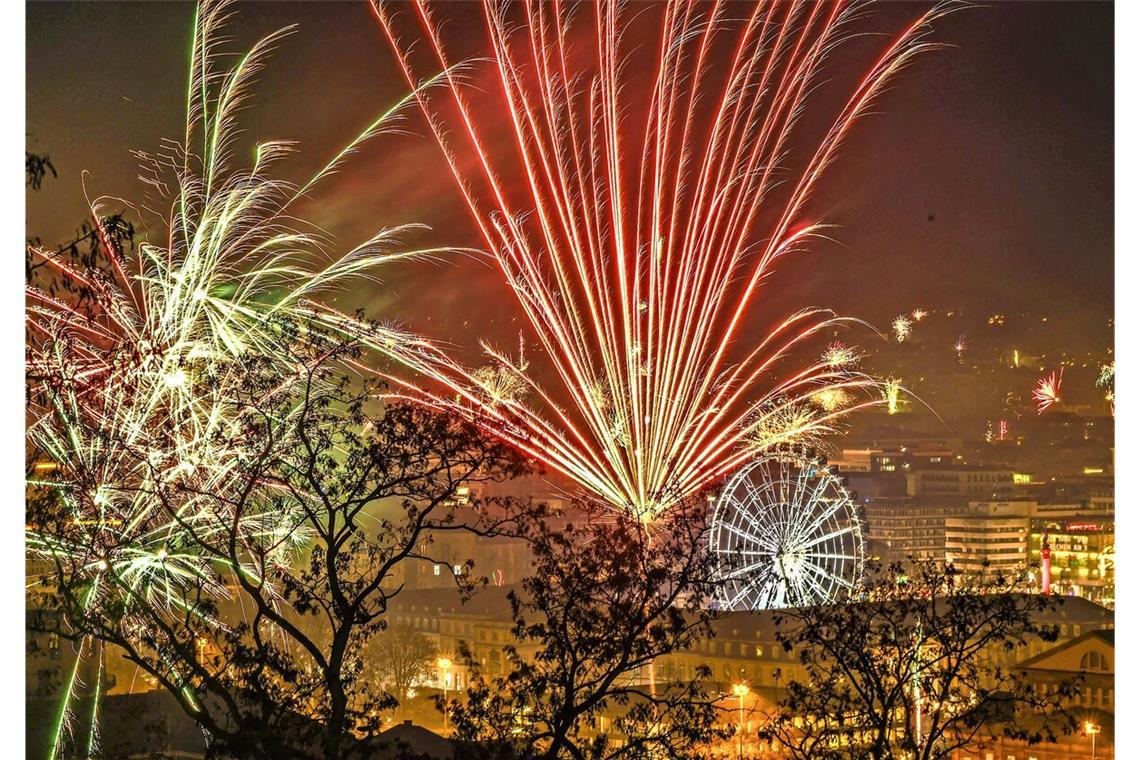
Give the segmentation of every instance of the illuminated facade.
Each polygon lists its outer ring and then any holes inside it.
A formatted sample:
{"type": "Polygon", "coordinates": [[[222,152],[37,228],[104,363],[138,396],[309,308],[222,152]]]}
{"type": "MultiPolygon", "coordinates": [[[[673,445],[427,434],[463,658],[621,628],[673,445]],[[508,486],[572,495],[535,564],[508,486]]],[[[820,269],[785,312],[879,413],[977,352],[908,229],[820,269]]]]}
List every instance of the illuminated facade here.
{"type": "Polygon", "coordinates": [[[1051,584],[1052,593],[1085,597],[1111,606],[1114,601],[1114,588],[1115,540],[1113,515],[1104,516],[1046,517],[1033,518],[1030,522],[1029,547],[1029,563],[1035,567],[1040,567],[1042,547],[1046,542],[1050,550],[1051,584]]]}
{"type": "Polygon", "coordinates": [[[907,497],[897,498],[875,498],[866,500],[862,505],[866,526],[866,533],[871,549],[883,563],[902,562],[910,560],[940,560],[946,555],[946,518],[965,513],[966,505],[914,499],[907,497]]]}
{"type": "Polygon", "coordinates": [[[946,519],[946,538],[945,551],[946,561],[965,573],[980,573],[1016,575],[1025,571],[1027,563],[1026,549],[1029,530],[1029,518],[1015,515],[999,515],[974,513],[946,519]]]}

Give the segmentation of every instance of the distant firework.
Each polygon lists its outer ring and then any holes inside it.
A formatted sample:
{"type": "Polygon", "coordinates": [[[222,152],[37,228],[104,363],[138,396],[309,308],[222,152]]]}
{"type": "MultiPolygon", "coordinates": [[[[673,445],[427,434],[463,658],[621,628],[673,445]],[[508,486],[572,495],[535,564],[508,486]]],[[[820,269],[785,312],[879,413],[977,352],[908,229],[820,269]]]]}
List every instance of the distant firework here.
{"type": "Polygon", "coordinates": [[[428,3],[372,5],[410,84],[440,69],[447,72],[442,93],[424,92],[418,99],[483,237],[523,309],[541,348],[544,373],[515,371],[535,406],[510,398],[491,401],[476,374],[442,357],[430,376],[446,391],[394,379],[408,398],[461,411],[603,499],[646,520],[761,453],[775,420],[794,420],[804,435],[878,399],[873,396],[832,412],[801,402],[828,388],[871,391],[873,380],[821,360],[777,373],[782,360],[828,332],[836,320],[817,308],[796,312],[759,341],[741,347],[741,327],[756,324],[755,296],[777,260],[819,236],[820,222],[804,217],[806,202],[850,129],[891,75],[927,46],[920,41],[945,5],[920,16],[889,40],[831,119],[823,138],[792,164],[789,149],[807,139],[799,128],[830,51],[847,34],[846,23],[863,5],[794,3],[674,3],[648,7],[605,0],[593,5],[485,2],[481,4],[495,80],[492,90],[472,88],[453,68],[459,58],[441,39],[442,20],[428,3]],[[557,377],[559,391],[542,386],[538,377],[557,377]],[[654,38],[640,34],[649,21],[658,21],[654,38]]]}
{"type": "Polygon", "coordinates": [[[1099,370],[1097,382],[1098,387],[1107,388],[1113,388],[1115,375],[1115,361],[1101,365],[1099,370]]]}
{"type": "Polygon", "coordinates": [[[813,394],[812,398],[824,411],[833,412],[842,409],[850,404],[852,400],[851,396],[844,389],[840,388],[830,387],[819,391],[813,394]]]}
{"type": "Polygon", "coordinates": [[[835,341],[829,345],[821,357],[821,361],[831,367],[849,367],[857,364],[862,357],[854,348],[850,347],[839,341],[835,341]]]}
{"type": "Polygon", "coordinates": [[[954,350],[959,361],[962,361],[967,345],[965,334],[961,334],[954,345],[954,350]]]}
{"type": "Polygon", "coordinates": [[[1061,403],[1061,389],[1064,367],[1060,371],[1051,373],[1047,376],[1040,379],[1032,395],[1037,404],[1037,412],[1039,416],[1052,407],[1061,403]]]}
{"type": "Polygon", "coordinates": [[[768,451],[785,448],[791,444],[812,448],[822,447],[825,435],[835,432],[836,428],[829,421],[822,422],[818,409],[810,397],[791,400],[780,398],[771,399],[764,405],[757,407],[753,416],[749,421],[749,445],[756,451],[768,451]]]}
{"type": "Polygon", "coordinates": [[[914,310],[911,315],[914,321],[917,322],[922,321],[928,314],[928,312],[920,308],[914,310]]]}
{"type": "Polygon", "coordinates": [[[1110,412],[1114,417],[1115,413],[1115,362],[1114,361],[1101,365],[1096,385],[1105,391],[1105,400],[1110,404],[1110,412]]]}
{"type": "Polygon", "coordinates": [[[897,342],[902,343],[910,336],[912,328],[912,321],[910,317],[904,315],[900,315],[892,322],[892,329],[897,342]]]}
{"type": "Polygon", "coordinates": [[[889,415],[893,415],[897,413],[899,409],[899,398],[902,387],[900,380],[893,378],[888,378],[882,385],[882,394],[889,415]]]}

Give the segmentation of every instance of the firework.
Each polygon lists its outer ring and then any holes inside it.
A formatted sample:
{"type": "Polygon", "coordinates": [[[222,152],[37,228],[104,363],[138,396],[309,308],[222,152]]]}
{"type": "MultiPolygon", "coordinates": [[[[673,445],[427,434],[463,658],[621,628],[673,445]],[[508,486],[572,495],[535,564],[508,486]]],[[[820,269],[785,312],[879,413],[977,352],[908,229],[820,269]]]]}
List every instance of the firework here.
{"type": "MultiPolygon", "coordinates": [[[[741,327],[756,324],[757,292],[777,261],[817,237],[822,225],[804,215],[807,201],[853,124],[889,78],[926,45],[921,40],[940,9],[924,14],[889,40],[829,121],[825,135],[794,165],[788,157],[815,87],[853,9],[844,4],[758,3],[743,8],[729,3],[677,2],[651,10],[607,0],[572,12],[570,4],[485,2],[482,6],[494,81],[490,92],[449,74],[442,95],[417,97],[477,225],[538,339],[542,369],[518,375],[534,404],[488,399],[481,377],[441,357],[427,385],[403,384],[408,398],[461,410],[521,449],[578,482],[593,495],[647,519],[755,456],[772,437],[773,404],[799,406],[824,387],[872,390],[874,382],[822,361],[780,370],[835,322],[827,312],[810,308],[779,322],[766,337],[742,344],[741,327]],[[625,32],[655,12],[656,38],[630,49],[625,32]]],[[[411,85],[429,71],[452,71],[453,59],[434,8],[424,2],[402,5],[375,2],[372,7],[411,85]]],[[[814,419],[821,426],[835,418],[825,414],[814,419]]]]}
{"type": "Polygon", "coordinates": [[[1096,383],[1098,387],[1110,389],[1114,387],[1115,371],[1115,361],[1101,365],[1096,383]]]}
{"type": "Polygon", "coordinates": [[[954,345],[954,350],[960,363],[962,360],[967,346],[966,335],[962,334],[958,338],[954,345]]]}
{"type": "Polygon", "coordinates": [[[821,357],[821,361],[829,367],[849,367],[857,364],[862,357],[854,348],[850,347],[839,341],[835,341],[829,345],[821,357]]]}
{"type": "Polygon", "coordinates": [[[899,409],[899,401],[900,393],[902,388],[900,380],[895,378],[889,378],[882,383],[882,396],[889,415],[893,415],[897,413],[899,409]]]}
{"type": "Polygon", "coordinates": [[[920,308],[914,310],[911,314],[911,316],[915,322],[922,321],[928,314],[928,312],[920,308]]]}
{"type": "Polygon", "coordinates": [[[774,398],[762,407],[756,409],[753,419],[749,422],[750,436],[749,445],[759,452],[769,452],[793,444],[810,448],[821,447],[827,434],[834,432],[835,427],[824,419],[830,416],[822,412],[820,406],[812,403],[810,399],[796,399],[774,398]]]}
{"type": "Polygon", "coordinates": [[[530,364],[524,359],[524,340],[520,334],[518,360],[514,361],[483,344],[484,351],[493,359],[492,363],[474,370],[471,374],[472,379],[485,396],[485,403],[492,407],[505,403],[518,403],[526,393],[528,388],[525,374],[530,364]]]}
{"type": "MultiPolygon", "coordinates": [[[[307,538],[300,516],[275,508],[238,515],[220,514],[201,495],[225,493],[248,450],[242,394],[249,379],[247,362],[254,356],[281,385],[271,393],[286,393],[306,367],[288,346],[294,330],[308,344],[322,349],[343,339],[347,327],[366,334],[371,344],[393,362],[414,365],[424,343],[400,330],[348,321],[315,298],[385,262],[432,253],[391,251],[403,228],[383,230],[341,257],[328,257],[321,236],[294,218],[291,206],[337,168],[357,145],[387,128],[400,105],[382,114],[309,180],[297,187],[272,178],[267,171],[291,150],[281,142],[258,143],[250,167],[235,166],[236,117],[256,72],[288,28],[263,38],[227,72],[216,66],[221,24],[228,16],[227,2],[204,2],[198,9],[192,50],[185,144],[144,159],[144,174],[160,197],[145,204],[164,203],[171,210],[152,239],[125,250],[103,226],[99,200],[91,206],[105,262],[74,264],[58,253],[34,248],[30,252],[48,265],[63,296],[30,284],[27,290],[28,443],[40,458],[28,480],[29,495],[57,503],[63,515],[50,526],[27,526],[28,558],[70,577],[90,578],[86,612],[135,625],[131,610],[176,614],[189,588],[226,597],[226,580],[238,573],[257,579],[259,566],[230,567],[198,548],[194,538],[236,531],[235,541],[272,565],[287,563],[307,538]]],[[[71,728],[78,660],[60,709],[52,757],[71,728]]],[[[102,656],[100,646],[80,645],[80,656],[102,656]]]]}
{"type": "Polygon", "coordinates": [[[852,402],[851,396],[843,388],[829,387],[821,390],[812,395],[812,400],[826,411],[831,412],[844,408],[852,402]]]}
{"type": "Polygon", "coordinates": [[[1115,362],[1114,361],[1101,365],[1096,383],[1097,387],[1102,388],[1105,393],[1105,400],[1110,404],[1110,412],[1114,417],[1115,413],[1115,362]]]}
{"type": "Polygon", "coordinates": [[[892,329],[897,342],[902,343],[910,336],[912,329],[912,319],[905,315],[900,315],[892,322],[892,329]]]}
{"type": "Polygon", "coordinates": [[[1061,389],[1064,367],[1058,372],[1052,372],[1047,376],[1040,378],[1032,394],[1033,398],[1037,403],[1037,411],[1038,415],[1044,414],[1047,410],[1061,403],[1061,389]]]}

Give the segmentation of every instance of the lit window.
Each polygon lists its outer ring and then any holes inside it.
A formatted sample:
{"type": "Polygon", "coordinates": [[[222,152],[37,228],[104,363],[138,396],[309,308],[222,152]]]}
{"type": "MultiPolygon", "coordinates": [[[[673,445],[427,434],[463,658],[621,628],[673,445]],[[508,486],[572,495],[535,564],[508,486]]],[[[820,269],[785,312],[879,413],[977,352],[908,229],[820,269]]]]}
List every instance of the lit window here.
{"type": "Polygon", "coordinates": [[[433,568],[433,571],[434,575],[439,576],[440,574],[440,566],[439,564],[435,564],[433,568]]]}

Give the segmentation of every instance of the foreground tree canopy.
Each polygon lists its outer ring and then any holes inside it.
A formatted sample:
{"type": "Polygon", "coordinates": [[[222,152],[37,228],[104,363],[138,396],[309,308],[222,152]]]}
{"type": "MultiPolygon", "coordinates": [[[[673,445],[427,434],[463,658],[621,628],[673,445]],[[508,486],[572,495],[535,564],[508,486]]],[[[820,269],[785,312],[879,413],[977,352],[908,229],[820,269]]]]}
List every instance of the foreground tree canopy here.
{"type": "Polygon", "coordinates": [[[702,549],[707,537],[707,509],[703,499],[677,505],[652,533],[631,516],[586,502],[574,523],[561,527],[539,516],[519,524],[535,555],[533,574],[509,595],[515,643],[506,646],[507,674],[494,678],[482,678],[478,661],[468,653],[467,660],[476,677],[464,699],[448,703],[464,755],[493,758],[541,758],[700,757],[725,733],[718,704],[722,695],[709,689],[710,672],[703,668],[690,679],[657,681],[652,674],[656,659],[693,646],[712,635],[712,613],[704,603],[713,590],[714,572],[709,555],[702,549]]]}
{"type": "Polygon", "coordinates": [[[872,571],[867,594],[836,604],[781,611],[777,619],[780,644],[798,657],[801,674],[785,676],[777,708],[760,735],[787,756],[801,758],[845,758],[855,754],[875,758],[891,758],[903,753],[923,759],[946,758],[962,747],[981,746],[1000,736],[1032,743],[1052,740],[1077,728],[1074,717],[1063,709],[1078,684],[1067,680],[1050,692],[1040,692],[1016,666],[1033,640],[1056,641],[1060,631],[1052,616],[1061,602],[1055,597],[1023,593],[1014,577],[987,573],[981,577],[964,577],[949,566],[927,561],[907,566],[897,565],[872,571]]]}

